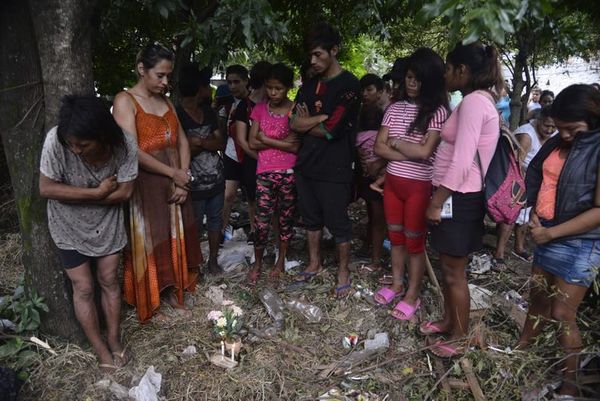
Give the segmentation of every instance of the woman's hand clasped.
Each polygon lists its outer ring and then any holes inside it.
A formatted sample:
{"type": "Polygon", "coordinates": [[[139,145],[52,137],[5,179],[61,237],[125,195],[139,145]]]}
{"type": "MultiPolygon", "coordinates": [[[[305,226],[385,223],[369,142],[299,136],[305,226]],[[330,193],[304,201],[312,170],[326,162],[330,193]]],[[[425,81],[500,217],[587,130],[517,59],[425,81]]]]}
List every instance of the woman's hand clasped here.
{"type": "Polygon", "coordinates": [[[98,198],[103,199],[113,192],[118,188],[117,178],[115,175],[111,175],[102,181],[97,188],[98,198]]]}
{"type": "Polygon", "coordinates": [[[180,169],[175,169],[172,178],[176,186],[179,187],[187,189],[191,180],[191,176],[188,174],[186,170],[180,169]]]}
{"type": "Polygon", "coordinates": [[[550,228],[542,226],[542,225],[536,213],[532,213],[530,219],[529,225],[532,238],[536,244],[543,244],[548,242],[554,239],[550,230],[550,228]]]}
{"type": "Polygon", "coordinates": [[[188,191],[184,189],[177,186],[176,185],[173,193],[170,198],[169,197],[168,203],[181,204],[183,204],[187,198],[188,192],[188,191]]]}

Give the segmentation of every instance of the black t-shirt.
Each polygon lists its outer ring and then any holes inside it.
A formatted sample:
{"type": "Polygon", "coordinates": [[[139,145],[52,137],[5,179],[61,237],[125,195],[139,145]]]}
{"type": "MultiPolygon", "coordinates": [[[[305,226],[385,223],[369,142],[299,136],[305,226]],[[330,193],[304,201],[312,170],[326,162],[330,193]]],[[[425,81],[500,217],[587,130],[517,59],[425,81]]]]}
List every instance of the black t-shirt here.
{"type": "MultiPolygon", "coordinates": [[[[224,190],[225,184],[223,169],[223,162],[221,157],[217,151],[202,150],[197,155],[192,158],[190,168],[194,179],[191,184],[191,191],[192,199],[196,200],[209,198],[224,190]]],[[[185,132],[188,137],[197,137],[203,139],[209,138],[218,127],[218,123],[217,116],[209,105],[203,105],[202,110],[205,117],[201,125],[195,121],[183,108],[179,107],[176,109],[179,120],[185,132]]]]}
{"type": "Polygon", "coordinates": [[[316,77],[304,84],[297,94],[296,104],[306,103],[311,116],[322,114],[326,114],[330,117],[323,123],[323,127],[328,131],[327,137],[321,138],[305,133],[303,135],[303,142],[298,154],[295,170],[304,176],[316,180],[348,183],[352,182],[352,165],[354,161],[355,149],[354,145],[360,104],[360,85],[358,80],[351,72],[344,71],[332,78],[324,80],[316,77]]]}
{"type": "Polygon", "coordinates": [[[234,112],[233,121],[238,121],[243,122],[250,125],[249,117],[253,108],[255,104],[250,98],[246,98],[241,100],[236,107],[234,112]]]}
{"type": "MultiPolygon", "coordinates": [[[[248,139],[250,132],[250,127],[252,124],[252,120],[249,118],[255,105],[257,104],[248,97],[241,100],[236,107],[233,113],[233,118],[234,124],[238,121],[246,124],[247,128],[246,133],[246,139],[248,139]]],[[[247,167],[251,169],[253,168],[256,173],[256,159],[253,158],[245,154],[243,150],[239,149],[238,154],[238,160],[241,160],[241,164],[249,166],[247,167]]]]}

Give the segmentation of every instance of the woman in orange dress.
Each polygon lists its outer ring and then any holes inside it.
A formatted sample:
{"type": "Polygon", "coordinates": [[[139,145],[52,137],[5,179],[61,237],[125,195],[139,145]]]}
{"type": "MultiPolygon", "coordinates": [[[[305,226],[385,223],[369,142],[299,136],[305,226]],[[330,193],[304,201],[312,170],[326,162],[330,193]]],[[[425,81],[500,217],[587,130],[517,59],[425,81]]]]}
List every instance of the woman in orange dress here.
{"type": "MultiPolygon", "coordinates": [[[[155,42],[147,46],[141,51],[136,60],[136,70],[139,80],[130,90],[121,92],[115,97],[113,110],[114,118],[124,131],[136,137],[139,148],[139,173],[129,205],[129,243],[125,253],[124,296],[125,301],[136,307],[140,321],[145,322],[156,313],[160,305],[161,291],[164,301],[186,316],[191,316],[191,312],[184,307],[184,290],[193,291],[198,278],[198,268],[202,261],[193,212],[188,195],[190,155],[189,144],[179,123],[173,106],[165,95],[173,65],[173,52],[155,42]]],[[[156,316],[164,319],[165,315],[159,312],[156,316]]]]}

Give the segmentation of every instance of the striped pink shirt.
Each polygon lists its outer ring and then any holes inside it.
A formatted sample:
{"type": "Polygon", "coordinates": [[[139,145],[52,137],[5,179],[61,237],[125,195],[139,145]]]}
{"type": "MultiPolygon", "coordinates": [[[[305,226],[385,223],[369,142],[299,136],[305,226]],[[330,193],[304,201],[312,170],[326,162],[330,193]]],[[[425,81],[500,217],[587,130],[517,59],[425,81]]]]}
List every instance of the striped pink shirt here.
{"type": "MultiPolygon", "coordinates": [[[[419,110],[417,105],[404,101],[398,101],[389,106],[383,118],[382,126],[386,126],[389,131],[388,138],[398,138],[409,142],[420,143],[426,133],[414,131],[408,134],[408,129],[417,116],[419,110]]],[[[423,181],[431,181],[433,174],[433,163],[434,157],[433,155],[427,160],[390,161],[387,165],[387,172],[392,175],[405,178],[423,181]]],[[[440,131],[444,122],[447,117],[447,111],[444,107],[440,106],[432,117],[427,127],[427,131],[433,130],[440,131]]]]}

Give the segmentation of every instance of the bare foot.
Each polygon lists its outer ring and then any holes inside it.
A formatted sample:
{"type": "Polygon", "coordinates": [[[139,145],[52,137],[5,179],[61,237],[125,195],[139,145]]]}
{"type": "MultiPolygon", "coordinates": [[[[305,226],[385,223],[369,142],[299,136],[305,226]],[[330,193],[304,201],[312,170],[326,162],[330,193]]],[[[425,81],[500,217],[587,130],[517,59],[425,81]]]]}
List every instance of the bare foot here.
{"type": "Polygon", "coordinates": [[[115,365],[119,367],[123,367],[127,365],[130,361],[132,359],[132,355],[131,354],[126,348],[122,348],[121,351],[113,351],[112,353],[114,357],[114,361],[115,365]]]}
{"type": "Polygon", "coordinates": [[[111,354],[109,353],[107,348],[107,352],[103,352],[102,355],[98,355],[99,363],[98,368],[105,373],[112,373],[116,371],[119,367],[120,366],[116,365],[111,354]]]}
{"type": "Polygon", "coordinates": [[[121,367],[125,366],[131,360],[132,356],[130,352],[123,346],[121,341],[117,338],[117,339],[108,339],[109,348],[112,354],[114,363],[116,366],[121,367]]]}
{"type": "Polygon", "coordinates": [[[280,266],[275,265],[269,274],[269,279],[273,280],[277,280],[280,278],[284,271],[284,269],[280,266]]]}
{"type": "Polygon", "coordinates": [[[174,293],[171,292],[165,299],[166,303],[170,305],[173,308],[174,312],[181,316],[188,318],[192,318],[192,311],[187,308],[183,305],[179,305],[177,298],[174,293]]]}
{"type": "Polygon", "coordinates": [[[156,312],[153,316],[153,320],[156,322],[164,324],[169,323],[171,322],[172,318],[168,315],[162,312],[156,312]]]}
{"type": "Polygon", "coordinates": [[[254,267],[248,272],[247,277],[247,279],[248,285],[255,286],[257,282],[260,275],[260,268],[254,267]]]}
{"type": "Polygon", "coordinates": [[[208,264],[209,272],[210,274],[217,275],[222,273],[222,269],[221,268],[218,264],[216,260],[209,260],[208,264]]]}

